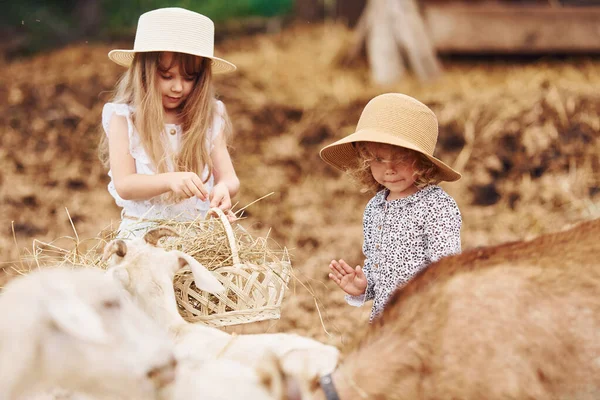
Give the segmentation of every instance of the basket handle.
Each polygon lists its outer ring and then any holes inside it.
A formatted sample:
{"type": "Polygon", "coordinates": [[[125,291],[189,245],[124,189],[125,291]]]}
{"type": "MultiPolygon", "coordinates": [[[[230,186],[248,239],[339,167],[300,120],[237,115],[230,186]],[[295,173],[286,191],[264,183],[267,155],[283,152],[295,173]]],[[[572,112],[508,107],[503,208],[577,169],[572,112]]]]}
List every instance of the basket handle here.
{"type": "Polygon", "coordinates": [[[220,208],[216,207],[211,207],[207,213],[205,219],[207,219],[212,214],[216,214],[221,221],[225,230],[229,243],[232,255],[234,266],[239,267],[241,263],[234,234],[230,223],[226,215],[220,208]]]}

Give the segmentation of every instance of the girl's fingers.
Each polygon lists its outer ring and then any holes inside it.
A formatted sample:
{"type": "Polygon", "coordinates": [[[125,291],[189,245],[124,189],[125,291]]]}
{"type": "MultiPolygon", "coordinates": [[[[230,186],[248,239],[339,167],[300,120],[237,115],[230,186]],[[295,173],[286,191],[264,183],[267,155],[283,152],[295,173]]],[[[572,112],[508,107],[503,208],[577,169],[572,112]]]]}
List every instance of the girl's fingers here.
{"type": "Polygon", "coordinates": [[[338,286],[341,284],[341,280],[337,278],[334,274],[329,274],[329,278],[335,282],[338,286]]]}
{"type": "Polygon", "coordinates": [[[198,189],[200,193],[199,198],[204,201],[208,199],[208,194],[204,186],[199,186],[198,189]]]}
{"type": "Polygon", "coordinates": [[[338,262],[334,261],[332,261],[330,265],[332,271],[341,276],[345,275],[344,270],[339,264],[338,262]]]}
{"type": "Polygon", "coordinates": [[[198,189],[198,190],[201,194],[202,195],[197,196],[203,200],[207,200],[208,193],[203,184],[202,181],[199,176],[195,175],[192,180],[195,185],[198,189]]]}
{"type": "Polygon", "coordinates": [[[334,275],[337,278],[341,280],[343,276],[340,273],[333,265],[330,265],[330,275],[334,275]]]}
{"type": "Polygon", "coordinates": [[[188,191],[193,195],[189,197],[195,196],[200,198],[201,197],[201,193],[195,184],[191,181],[185,183],[188,191]]]}
{"type": "Polygon", "coordinates": [[[356,270],[356,275],[360,278],[364,278],[365,276],[361,266],[360,265],[356,267],[355,272],[356,270]]]}
{"type": "Polygon", "coordinates": [[[223,197],[222,195],[218,194],[215,195],[213,191],[213,196],[210,203],[210,207],[219,207],[223,197]]]}
{"type": "Polygon", "coordinates": [[[334,273],[338,274],[337,273],[335,266],[332,264],[329,265],[330,271],[330,273],[334,273]]]}
{"type": "Polygon", "coordinates": [[[181,189],[181,192],[188,198],[192,197],[193,195],[193,194],[190,190],[190,189],[185,186],[184,185],[181,189]]]}
{"type": "Polygon", "coordinates": [[[216,207],[219,203],[220,199],[219,196],[215,195],[214,192],[212,192],[209,197],[210,201],[210,206],[211,208],[216,207]]]}
{"type": "Polygon", "coordinates": [[[189,181],[187,185],[189,189],[193,194],[193,196],[195,196],[203,200],[205,199],[205,197],[202,193],[199,188],[193,181],[189,181]]]}
{"type": "Polygon", "coordinates": [[[238,219],[236,215],[229,209],[226,214],[229,221],[229,222],[233,222],[237,220],[238,219]]]}
{"type": "Polygon", "coordinates": [[[230,209],[231,207],[231,203],[230,199],[224,197],[222,200],[220,205],[218,206],[224,211],[226,211],[230,209]]]}
{"type": "Polygon", "coordinates": [[[353,268],[348,265],[344,260],[340,260],[339,264],[340,266],[343,270],[345,274],[352,274],[355,272],[353,268]]]}

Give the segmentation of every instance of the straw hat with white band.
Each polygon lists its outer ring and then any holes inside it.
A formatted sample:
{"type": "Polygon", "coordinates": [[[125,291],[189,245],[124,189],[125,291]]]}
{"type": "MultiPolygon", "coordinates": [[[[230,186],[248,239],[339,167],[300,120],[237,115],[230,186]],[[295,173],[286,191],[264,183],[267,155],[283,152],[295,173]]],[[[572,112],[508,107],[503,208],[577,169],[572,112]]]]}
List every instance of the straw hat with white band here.
{"type": "Polygon", "coordinates": [[[425,105],[412,97],[397,93],[389,93],[380,95],[372,99],[365,107],[357,125],[356,132],[323,148],[320,152],[320,156],[324,161],[337,168],[343,170],[357,166],[358,158],[357,152],[353,144],[357,142],[373,142],[389,144],[413,150],[423,154],[439,169],[438,177],[444,181],[457,181],[462,175],[432,155],[438,138],[438,122],[434,113],[425,105]]]}
{"type": "Polygon", "coordinates": [[[142,52],[177,52],[189,54],[212,59],[212,73],[223,73],[235,71],[236,66],[230,62],[214,56],[214,24],[211,19],[198,13],[181,8],[172,7],[153,10],[142,14],[139,19],[133,49],[129,50],[117,49],[110,51],[108,55],[111,60],[120,65],[127,67],[132,63],[135,53],[142,52]]]}

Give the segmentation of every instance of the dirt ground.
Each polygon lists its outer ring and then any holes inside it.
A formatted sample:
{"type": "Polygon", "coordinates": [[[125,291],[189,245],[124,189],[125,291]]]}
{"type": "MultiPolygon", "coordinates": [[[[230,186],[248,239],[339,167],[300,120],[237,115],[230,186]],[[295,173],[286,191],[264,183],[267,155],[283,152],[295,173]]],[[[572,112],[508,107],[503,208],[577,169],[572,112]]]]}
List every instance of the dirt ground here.
{"type": "MultiPolygon", "coordinates": [[[[396,91],[412,95],[429,105],[438,115],[440,127],[437,155],[462,172],[462,180],[443,186],[456,199],[463,214],[462,249],[533,237],[544,232],[555,231],[600,215],[600,134],[600,61],[591,58],[547,59],[534,61],[444,60],[445,76],[426,86],[409,77],[395,86],[383,88],[371,84],[365,64],[339,65],[337,56],[350,44],[350,34],[343,26],[329,25],[290,28],[280,34],[256,36],[219,43],[217,53],[240,67],[235,74],[217,77],[217,88],[230,113],[236,133],[232,153],[242,184],[238,208],[272,192],[271,196],[249,207],[243,224],[271,237],[291,251],[296,277],[284,299],[282,319],[229,328],[239,332],[287,331],[301,333],[338,345],[348,343],[368,320],[369,307],[354,308],[345,304],[342,294],[326,277],[329,260],[342,257],[354,264],[361,264],[361,213],[370,196],[359,193],[350,181],[318,158],[319,148],[351,132],[367,100],[380,93],[396,91]]],[[[119,211],[106,189],[108,178],[96,155],[102,107],[122,70],[108,60],[106,53],[114,46],[83,44],[2,65],[0,84],[0,256],[6,277],[13,275],[11,267],[32,245],[32,239],[48,241],[64,236],[74,236],[73,223],[80,238],[89,238],[119,219],[119,211]]]]}

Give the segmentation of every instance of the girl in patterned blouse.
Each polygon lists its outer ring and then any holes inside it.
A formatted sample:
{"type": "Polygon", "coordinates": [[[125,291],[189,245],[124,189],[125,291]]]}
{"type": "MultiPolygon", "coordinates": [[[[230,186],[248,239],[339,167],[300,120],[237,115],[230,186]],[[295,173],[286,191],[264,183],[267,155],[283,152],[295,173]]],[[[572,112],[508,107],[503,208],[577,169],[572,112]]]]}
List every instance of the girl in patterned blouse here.
{"type": "Polygon", "coordinates": [[[462,222],[460,212],[455,201],[437,183],[444,181],[457,181],[461,175],[433,156],[438,133],[438,126],[436,116],[428,107],[411,97],[395,93],[379,95],[369,102],[361,115],[356,132],[322,149],[320,154],[324,161],[347,172],[367,190],[376,193],[366,206],[363,218],[363,251],[365,258],[364,265],[353,268],[342,259],[331,261],[329,277],[346,293],[346,301],[352,306],[362,306],[365,301],[373,300],[370,322],[381,313],[388,299],[397,287],[403,286],[417,273],[434,261],[451,254],[459,253],[461,249],[460,231],[462,222]]]}

